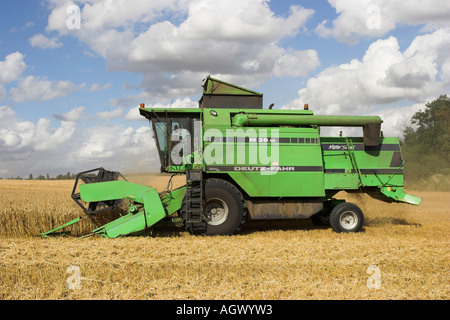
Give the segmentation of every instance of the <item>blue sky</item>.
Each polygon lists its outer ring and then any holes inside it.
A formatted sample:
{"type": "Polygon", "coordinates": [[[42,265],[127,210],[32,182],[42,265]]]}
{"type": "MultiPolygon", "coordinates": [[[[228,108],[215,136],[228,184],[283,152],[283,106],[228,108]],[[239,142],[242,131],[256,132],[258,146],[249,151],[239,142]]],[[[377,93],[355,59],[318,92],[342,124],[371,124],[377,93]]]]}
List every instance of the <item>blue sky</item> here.
{"type": "Polygon", "coordinates": [[[300,108],[307,102],[316,114],[372,114],[382,116],[385,135],[400,136],[410,117],[428,102],[449,91],[450,79],[450,6],[448,1],[346,0],[315,1],[273,0],[173,0],[131,1],[1,0],[0,5],[0,177],[8,177],[75,172],[101,166],[125,172],[153,171],[159,167],[149,124],[138,115],[137,107],[141,102],[155,106],[196,107],[201,94],[201,82],[207,74],[264,93],[264,106],[275,103],[275,108],[300,108]],[[79,17],[79,28],[74,24],[79,17]]]}

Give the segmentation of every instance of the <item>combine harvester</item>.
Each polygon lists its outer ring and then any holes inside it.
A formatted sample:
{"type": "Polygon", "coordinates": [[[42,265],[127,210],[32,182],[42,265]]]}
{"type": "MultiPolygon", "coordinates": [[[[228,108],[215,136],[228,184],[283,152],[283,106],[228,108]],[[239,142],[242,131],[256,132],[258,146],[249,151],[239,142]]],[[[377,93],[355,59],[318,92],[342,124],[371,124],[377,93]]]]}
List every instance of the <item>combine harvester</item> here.
{"type": "MultiPolygon", "coordinates": [[[[229,235],[237,231],[246,220],[279,219],[311,219],[317,225],[330,225],[335,232],[359,232],[363,227],[364,215],[357,205],[333,197],[340,191],[367,193],[381,200],[419,205],[422,199],[405,193],[403,161],[398,137],[383,137],[381,130],[382,120],[376,116],[315,116],[306,104],[303,110],[287,110],[263,109],[262,94],[207,76],[198,108],[181,109],[175,108],[147,108],[142,103],[139,109],[140,114],[148,119],[152,126],[163,173],[186,174],[186,185],[159,193],[153,188],[129,182],[119,173],[99,168],[78,174],[72,194],[74,200],[90,218],[125,207],[124,215],[99,227],[90,234],[111,238],[140,234],[164,221],[182,222],[190,234],[229,235]],[[325,126],[362,128],[363,137],[320,137],[320,129],[325,126]]],[[[81,219],[77,218],[40,236],[49,236],[81,219]]]]}

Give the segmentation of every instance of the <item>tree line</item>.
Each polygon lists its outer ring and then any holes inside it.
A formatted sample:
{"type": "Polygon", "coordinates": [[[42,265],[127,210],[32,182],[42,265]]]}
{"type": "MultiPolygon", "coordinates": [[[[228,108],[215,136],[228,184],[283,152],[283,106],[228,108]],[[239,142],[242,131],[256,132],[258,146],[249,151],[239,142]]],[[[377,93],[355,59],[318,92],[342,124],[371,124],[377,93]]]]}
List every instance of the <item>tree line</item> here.
{"type": "Polygon", "coordinates": [[[405,181],[417,187],[426,189],[432,183],[432,188],[446,191],[450,190],[450,98],[446,95],[442,95],[433,101],[426,104],[424,109],[417,112],[413,115],[408,126],[403,131],[404,138],[401,142],[402,151],[405,164],[405,181]]]}
{"type": "MultiPolygon", "coordinates": [[[[15,177],[11,177],[7,179],[16,180],[66,180],[75,179],[77,174],[73,173],[72,175],[70,172],[67,172],[67,174],[59,174],[55,177],[49,177],[51,176],[47,173],[44,177],[44,175],[33,176],[32,174],[29,174],[28,178],[24,178],[19,176],[15,177]]],[[[2,178],[0,177],[0,179],[4,179],[2,178]]]]}

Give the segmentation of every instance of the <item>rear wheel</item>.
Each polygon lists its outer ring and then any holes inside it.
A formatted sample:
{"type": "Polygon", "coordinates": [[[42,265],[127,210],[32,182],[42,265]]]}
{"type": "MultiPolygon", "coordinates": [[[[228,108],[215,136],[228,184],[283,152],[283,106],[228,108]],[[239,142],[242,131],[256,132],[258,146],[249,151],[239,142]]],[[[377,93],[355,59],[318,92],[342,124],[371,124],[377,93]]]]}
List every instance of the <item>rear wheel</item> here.
{"type": "Polygon", "coordinates": [[[364,222],[364,216],[361,210],[357,205],[350,203],[341,203],[334,208],[331,212],[330,217],[330,222],[332,229],[336,232],[358,232],[362,229],[364,222]]]}

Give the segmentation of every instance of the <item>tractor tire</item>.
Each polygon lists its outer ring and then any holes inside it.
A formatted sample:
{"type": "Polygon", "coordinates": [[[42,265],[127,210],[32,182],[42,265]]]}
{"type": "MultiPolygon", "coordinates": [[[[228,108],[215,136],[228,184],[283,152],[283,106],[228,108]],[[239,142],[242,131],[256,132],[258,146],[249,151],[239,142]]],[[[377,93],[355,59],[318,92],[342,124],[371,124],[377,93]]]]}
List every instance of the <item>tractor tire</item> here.
{"type": "Polygon", "coordinates": [[[229,182],[224,180],[212,178],[207,180],[205,186],[205,194],[204,215],[206,218],[206,235],[230,235],[237,231],[245,218],[244,198],[238,189],[229,182]]]}
{"type": "Polygon", "coordinates": [[[357,232],[361,231],[364,223],[364,216],[361,209],[357,205],[350,203],[345,202],[340,204],[339,204],[331,211],[330,218],[330,223],[333,230],[338,233],[345,232],[357,232]]]}

